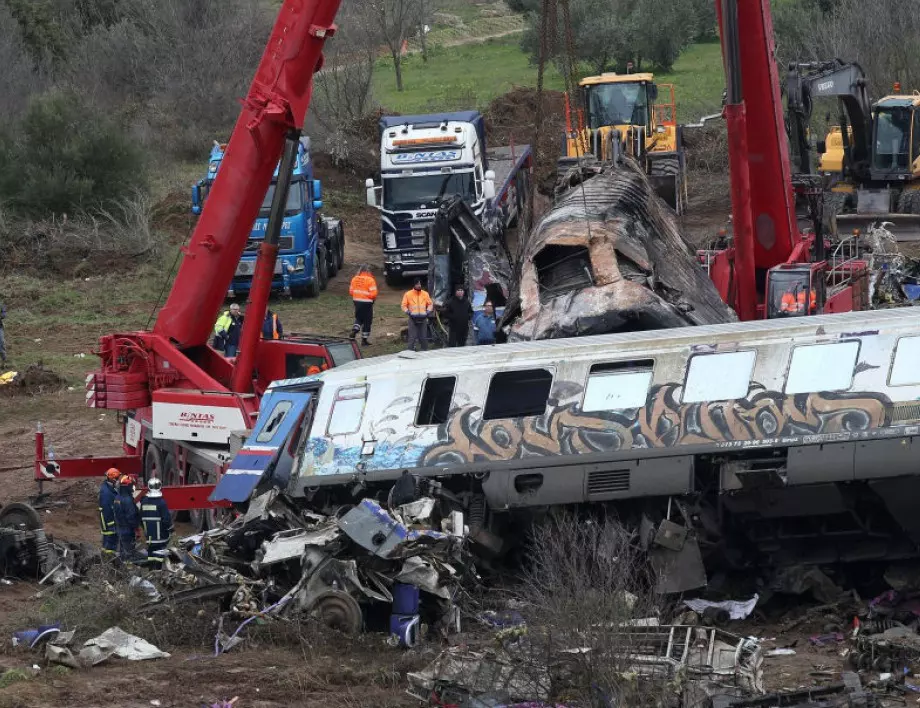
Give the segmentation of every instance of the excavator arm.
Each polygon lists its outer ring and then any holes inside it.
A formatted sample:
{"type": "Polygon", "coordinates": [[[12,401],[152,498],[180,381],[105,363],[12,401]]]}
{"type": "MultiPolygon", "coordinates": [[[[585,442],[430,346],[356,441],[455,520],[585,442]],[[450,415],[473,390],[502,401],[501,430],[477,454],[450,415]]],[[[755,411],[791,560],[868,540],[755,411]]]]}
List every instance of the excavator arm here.
{"type": "Polygon", "coordinates": [[[845,64],[838,59],[831,62],[791,64],[788,70],[786,84],[787,111],[790,137],[799,173],[806,174],[813,172],[807,134],[815,98],[829,97],[838,99],[840,107],[840,125],[844,145],[845,167],[857,176],[865,174],[869,168],[871,147],[871,106],[868,94],[865,74],[860,65],[855,63],[845,64]]]}

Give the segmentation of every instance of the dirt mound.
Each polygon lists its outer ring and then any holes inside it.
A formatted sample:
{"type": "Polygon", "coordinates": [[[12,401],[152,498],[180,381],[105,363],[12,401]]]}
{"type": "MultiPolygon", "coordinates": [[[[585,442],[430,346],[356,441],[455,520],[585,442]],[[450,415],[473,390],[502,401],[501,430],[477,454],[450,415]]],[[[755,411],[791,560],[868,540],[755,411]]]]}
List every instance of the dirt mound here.
{"type": "Polygon", "coordinates": [[[25,395],[38,395],[53,392],[63,387],[65,383],[64,379],[50,369],[40,362],[29,366],[24,370],[19,372],[10,382],[0,386],[0,395],[10,396],[25,395]]]}
{"type": "Polygon", "coordinates": [[[531,144],[535,152],[535,174],[537,186],[547,182],[551,184],[555,174],[561,137],[564,131],[564,93],[556,91],[544,91],[542,97],[542,118],[537,145],[533,145],[534,137],[534,123],[538,107],[537,89],[528,87],[516,87],[507,93],[495,98],[484,112],[488,139],[493,145],[522,144],[531,144]]]}

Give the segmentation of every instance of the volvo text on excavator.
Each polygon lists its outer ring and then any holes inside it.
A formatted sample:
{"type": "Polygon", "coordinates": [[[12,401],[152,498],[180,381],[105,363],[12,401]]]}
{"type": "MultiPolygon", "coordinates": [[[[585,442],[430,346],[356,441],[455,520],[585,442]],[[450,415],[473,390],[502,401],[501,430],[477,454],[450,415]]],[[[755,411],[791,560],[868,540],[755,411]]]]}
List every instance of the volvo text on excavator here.
{"type": "Polygon", "coordinates": [[[897,240],[908,241],[920,240],[920,135],[919,124],[920,94],[904,95],[896,84],[895,92],[872,104],[869,98],[865,74],[859,64],[836,61],[791,65],[787,77],[788,118],[799,171],[807,174],[816,171],[830,184],[825,199],[825,211],[836,216],[838,231],[843,235],[878,222],[885,222],[897,240]],[[815,98],[837,97],[840,108],[838,125],[831,126],[825,138],[816,143],[818,158],[816,166],[810,155],[811,145],[807,135],[815,98]]]}

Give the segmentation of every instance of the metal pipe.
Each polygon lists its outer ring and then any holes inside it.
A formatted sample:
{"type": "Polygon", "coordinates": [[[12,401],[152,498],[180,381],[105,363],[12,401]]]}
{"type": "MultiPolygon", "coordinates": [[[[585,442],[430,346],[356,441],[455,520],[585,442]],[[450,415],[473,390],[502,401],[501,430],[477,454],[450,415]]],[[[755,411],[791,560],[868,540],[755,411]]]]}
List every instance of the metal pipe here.
{"type": "Polygon", "coordinates": [[[265,237],[259,249],[248,299],[241,336],[239,353],[231,378],[231,390],[240,393],[251,392],[256,353],[268,305],[279,246],[281,228],[284,217],[294,164],[297,155],[300,131],[295,129],[287,134],[270,211],[265,237]]]}

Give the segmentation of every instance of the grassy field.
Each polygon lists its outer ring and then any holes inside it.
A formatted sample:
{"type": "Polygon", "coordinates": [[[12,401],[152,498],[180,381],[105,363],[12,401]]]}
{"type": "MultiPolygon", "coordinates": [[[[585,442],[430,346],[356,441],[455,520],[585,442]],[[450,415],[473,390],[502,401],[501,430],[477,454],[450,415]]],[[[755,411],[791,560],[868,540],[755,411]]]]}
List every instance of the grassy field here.
{"type": "MultiPolygon", "coordinates": [[[[426,64],[418,55],[409,55],[403,63],[404,92],[395,91],[395,74],[390,60],[380,60],[375,68],[374,84],[375,98],[385,109],[405,113],[485,107],[492,99],[516,86],[536,86],[537,71],[519,45],[519,35],[452,47],[434,47],[426,64]]],[[[690,122],[719,109],[724,83],[719,43],[706,43],[691,46],[681,55],[672,72],[655,76],[658,83],[675,83],[679,121],[690,122]]],[[[545,88],[564,91],[564,80],[551,65],[546,72],[545,88]]]]}

